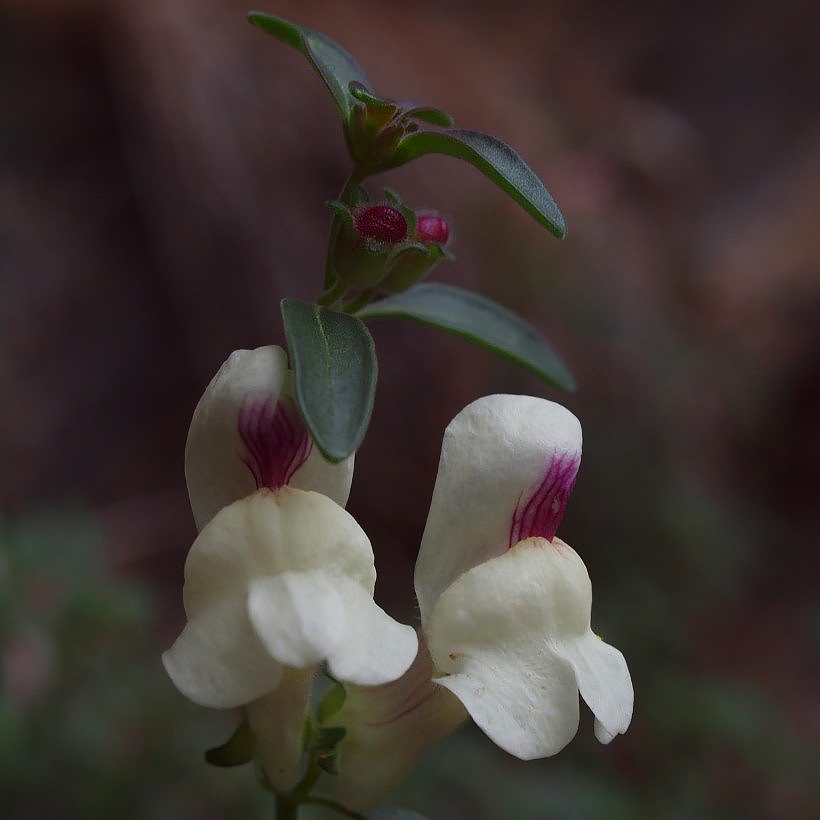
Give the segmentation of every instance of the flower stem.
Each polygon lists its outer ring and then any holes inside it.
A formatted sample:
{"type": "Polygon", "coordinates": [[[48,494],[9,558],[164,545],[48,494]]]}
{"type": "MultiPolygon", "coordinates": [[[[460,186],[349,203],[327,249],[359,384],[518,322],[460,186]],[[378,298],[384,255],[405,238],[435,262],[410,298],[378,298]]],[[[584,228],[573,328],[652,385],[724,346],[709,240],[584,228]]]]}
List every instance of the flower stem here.
{"type": "Polygon", "coordinates": [[[276,812],[275,816],[276,820],[295,820],[298,816],[299,803],[293,800],[289,794],[283,794],[278,792],[275,794],[276,806],[276,812]]]}
{"type": "MultiPolygon", "coordinates": [[[[338,214],[334,213],[330,229],[326,257],[324,279],[324,287],[326,291],[333,287],[336,277],[333,269],[332,254],[333,245],[341,223],[341,218],[338,214]]],[[[367,174],[360,166],[356,165],[346,181],[338,198],[340,202],[348,204],[348,200],[352,189],[363,181],[367,174]]]]}
{"type": "MultiPolygon", "coordinates": [[[[304,777],[292,790],[286,793],[275,791],[276,811],[276,820],[293,820],[297,818],[300,805],[306,803],[314,803],[318,801],[346,815],[348,811],[330,801],[326,801],[321,798],[310,797],[310,791],[316,783],[321,775],[321,770],[315,759],[311,759],[304,777]]],[[[347,815],[355,817],[362,817],[359,815],[347,815]]]]}
{"type": "Polygon", "coordinates": [[[346,809],[339,804],[331,800],[317,797],[310,797],[303,800],[303,803],[313,805],[323,806],[334,810],[338,813],[354,820],[365,820],[365,816],[357,812],[346,809]]]}
{"type": "Polygon", "coordinates": [[[376,288],[369,288],[361,293],[360,295],[342,306],[342,311],[346,313],[353,314],[370,303],[376,294],[376,288]]]}
{"type": "Polygon", "coordinates": [[[332,306],[336,304],[344,295],[348,288],[347,284],[340,280],[325,291],[317,300],[318,305],[332,306]]]}
{"type": "Polygon", "coordinates": [[[321,775],[321,770],[315,760],[311,759],[306,772],[303,778],[293,789],[290,793],[291,797],[302,803],[309,795],[310,791],[321,775]]]}

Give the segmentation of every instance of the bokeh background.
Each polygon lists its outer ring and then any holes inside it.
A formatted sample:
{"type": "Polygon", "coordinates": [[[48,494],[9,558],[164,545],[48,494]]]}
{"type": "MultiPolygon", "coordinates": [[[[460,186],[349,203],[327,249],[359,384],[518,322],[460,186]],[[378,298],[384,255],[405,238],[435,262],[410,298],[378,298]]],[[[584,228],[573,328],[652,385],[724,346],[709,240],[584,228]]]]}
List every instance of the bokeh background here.
{"type": "MultiPolygon", "coordinates": [[[[629,659],[637,697],[633,727],[607,748],[595,743],[588,714],[574,743],[554,759],[523,764],[466,726],[423,759],[393,801],[438,819],[820,817],[816,783],[818,734],[818,402],[820,135],[816,6],[811,0],[651,2],[647,0],[428,2],[283,0],[262,8],[325,32],[354,52],[382,94],[441,105],[462,125],[498,135],[515,146],[545,180],[568,216],[570,238],[558,243],[476,171],[450,158],[427,158],[382,178],[414,205],[439,209],[451,219],[457,262],[438,267],[433,278],[469,287],[516,309],[543,331],[575,372],[581,389],[566,396],[456,337],[397,321],[372,324],[381,368],[372,429],[359,454],[350,509],[372,537],[380,575],[376,598],[399,618],[415,618],[411,574],[446,423],[465,403],[487,392],[527,392],[565,402],[584,422],[586,454],[560,535],[584,555],[596,590],[593,625],[629,659]]],[[[270,817],[274,809],[249,768],[218,770],[206,766],[200,752],[227,737],[234,717],[187,704],[165,677],[158,658],[182,625],[181,568],[194,534],[183,478],[182,451],[191,409],[229,351],[283,340],[277,301],[285,295],[312,299],[320,286],[328,211],[349,168],[336,112],[322,85],[299,54],[246,25],[239,0],[3,0],[0,4],[0,738],[0,798],[7,817],[270,817]]]]}

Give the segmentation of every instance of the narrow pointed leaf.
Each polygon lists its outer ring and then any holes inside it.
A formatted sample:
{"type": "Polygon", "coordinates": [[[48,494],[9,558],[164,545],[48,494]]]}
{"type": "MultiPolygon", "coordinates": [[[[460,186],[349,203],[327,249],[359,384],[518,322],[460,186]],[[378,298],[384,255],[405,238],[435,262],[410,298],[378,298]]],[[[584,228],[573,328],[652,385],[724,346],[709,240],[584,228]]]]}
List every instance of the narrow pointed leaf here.
{"type": "Polygon", "coordinates": [[[395,156],[388,167],[396,167],[428,153],[445,154],[465,160],[477,168],[524,208],[535,219],[559,238],[566,236],[566,224],[563,214],[542,181],[514,149],[495,137],[467,130],[454,129],[441,132],[422,131],[406,136],[399,145],[395,156]]]}
{"type": "Polygon", "coordinates": [[[367,85],[368,81],[364,72],[355,59],[344,49],[325,35],[263,12],[251,11],[247,16],[252,25],[297,49],[305,56],[318,73],[333,96],[346,122],[353,102],[349,89],[350,82],[367,85]]]}
{"type": "Polygon", "coordinates": [[[573,378],[559,357],[533,326],[509,310],[482,296],[453,286],[434,283],[421,283],[403,292],[378,301],[361,310],[357,315],[366,320],[380,318],[403,318],[433,326],[464,337],[492,350],[549,383],[566,390],[573,390],[575,386],[573,378]]]}
{"type": "Polygon", "coordinates": [[[281,306],[291,362],[295,375],[297,402],[310,434],[324,456],[331,462],[339,462],[356,450],[363,439],[371,414],[377,377],[377,364],[373,340],[368,330],[358,318],[324,307],[291,299],[283,299],[281,306]]]}

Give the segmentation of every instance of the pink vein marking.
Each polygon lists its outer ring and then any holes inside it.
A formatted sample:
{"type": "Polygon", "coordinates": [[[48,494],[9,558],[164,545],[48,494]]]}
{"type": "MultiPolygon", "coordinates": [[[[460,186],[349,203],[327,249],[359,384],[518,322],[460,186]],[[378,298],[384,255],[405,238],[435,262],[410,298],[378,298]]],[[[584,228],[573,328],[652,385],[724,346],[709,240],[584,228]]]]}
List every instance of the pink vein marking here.
{"type": "Polygon", "coordinates": [[[282,396],[275,405],[271,396],[254,398],[247,398],[240,407],[237,418],[237,429],[246,451],[242,459],[253,475],[258,489],[264,488],[277,489],[288,483],[299,468],[305,463],[312,449],[312,442],[301,420],[295,402],[289,396],[282,396]]]}
{"type": "MultiPolygon", "coordinates": [[[[407,707],[401,711],[387,719],[376,722],[365,721],[365,725],[374,728],[387,725],[406,716],[422,706],[435,694],[435,689],[431,688],[431,690],[424,693],[422,697],[415,703],[407,707]]],[[[429,682],[432,688],[435,685],[429,682]]]]}
{"type": "Polygon", "coordinates": [[[509,538],[509,547],[530,537],[542,537],[551,541],[555,534],[563,516],[567,501],[573,487],[581,458],[574,454],[566,453],[562,455],[553,455],[545,476],[526,501],[522,501],[524,492],[519,498],[512,516],[509,538]]]}
{"type": "Polygon", "coordinates": [[[402,688],[409,688],[409,693],[403,696],[399,704],[387,718],[377,721],[365,721],[365,725],[374,728],[387,725],[405,716],[421,706],[435,694],[435,686],[430,679],[431,666],[429,662],[414,669],[409,682],[400,679],[385,686],[390,687],[391,691],[402,688]],[[414,703],[411,703],[420,693],[421,697],[414,703]]]}

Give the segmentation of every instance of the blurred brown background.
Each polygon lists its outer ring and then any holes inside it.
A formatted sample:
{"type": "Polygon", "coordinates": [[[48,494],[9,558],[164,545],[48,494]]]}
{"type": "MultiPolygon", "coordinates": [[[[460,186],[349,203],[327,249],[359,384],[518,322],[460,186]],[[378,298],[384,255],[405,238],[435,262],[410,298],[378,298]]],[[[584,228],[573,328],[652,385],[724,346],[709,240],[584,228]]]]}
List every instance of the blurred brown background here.
{"type": "MultiPolygon", "coordinates": [[[[594,742],[587,715],[574,743],[555,759],[526,764],[509,759],[472,728],[461,731],[422,762],[395,800],[435,818],[816,817],[817,661],[820,613],[816,596],[817,563],[820,100],[816,5],[808,0],[776,2],[394,2],[289,0],[261,8],[327,33],[358,57],[381,94],[442,106],[463,126],[496,134],[513,145],[546,181],[568,218],[570,238],[558,243],[476,171],[450,158],[429,158],[371,181],[398,189],[409,204],[436,208],[449,216],[457,262],[437,268],[433,278],[472,288],[517,310],[543,331],[578,377],[579,392],[565,396],[460,339],[397,321],[373,324],[381,375],[371,432],[360,450],[350,509],[372,538],[380,574],[376,597],[398,617],[414,618],[411,575],[446,422],[469,400],[490,392],[527,392],[564,402],[583,420],[585,460],[560,534],[585,557],[597,593],[593,624],[630,660],[637,709],[630,732],[605,749],[594,742]]],[[[285,295],[312,299],[320,290],[328,210],[349,169],[333,102],[301,55],[246,25],[247,4],[229,0],[6,0],[0,4],[0,468],[2,692],[0,698],[0,790],[12,817],[266,817],[274,811],[248,770],[208,770],[198,753],[231,729],[231,718],[189,706],[164,677],[157,658],[182,625],[181,568],[194,534],[184,485],[182,451],[191,409],[229,351],[283,340],[277,302],[285,295]]]]}

